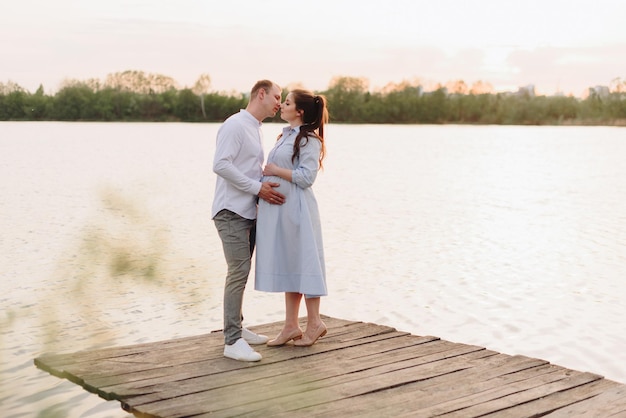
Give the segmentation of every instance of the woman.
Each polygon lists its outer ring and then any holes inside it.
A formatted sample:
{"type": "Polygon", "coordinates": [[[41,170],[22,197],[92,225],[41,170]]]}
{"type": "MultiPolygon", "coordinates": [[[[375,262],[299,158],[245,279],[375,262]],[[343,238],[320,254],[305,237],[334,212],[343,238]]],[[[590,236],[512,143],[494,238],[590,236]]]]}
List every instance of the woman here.
{"type": "Polygon", "coordinates": [[[286,316],[284,327],[276,338],[267,342],[268,346],[279,346],[293,340],[295,346],[311,346],[328,331],[320,316],[320,297],[327,295],[321,226],[318,207],[312,187],[325,155],[324,125],[329,121],[325,98],[305,90],[297,89],[289,93],[281,106],[281,118],[289,123],[268,155],[268,162],[263,171],[263,180],[281,184],[275,190],[286,196],[284,204],[276,206],[260,199],[258,209],[256,240],[257,244],[255,289],[272,292],[285,292],[286,316]],[[299,326],[298,319],[300,303],[304,294],[307,311],[307,325],[304,334],[299,326]]]}

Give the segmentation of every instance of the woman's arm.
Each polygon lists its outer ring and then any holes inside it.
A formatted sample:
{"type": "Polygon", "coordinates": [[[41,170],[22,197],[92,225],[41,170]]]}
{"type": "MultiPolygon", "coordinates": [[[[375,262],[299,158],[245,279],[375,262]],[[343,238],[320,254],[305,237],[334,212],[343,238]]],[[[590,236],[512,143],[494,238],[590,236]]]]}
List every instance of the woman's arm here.
{"type": "Polygon", "coordinates": [[[273,163],[271,163],[266,165],[263,171],[263,175],[268,176],[276,176],[281,178],[287,181],[292,182],[292,170],[285,168],[280,167],[273,163]]]}
{"type": "Polygon", "coordinates": [[[293,183],[302,188],[307,188],[312,186],[316,178],[319,168],[319,158],[321,150],[321,142],[315,138],[310,137],[308,141],[300,149],[300,155],[297,166],[293,170],[286,168],[280,167],[275,164],[267,164],[263,172],[264,175],[277,176],[285,180],[293,183]]]}
{"type": "Polygon", "coordinates": [[[308,140],[304,139],[300,148],[300,156],[297,167],[292,172],[292,182],[302,188],[306,188],[311,187],[314,183],[319,170],[319,161],[321,150],[321,141],[315,137],[310,136],[308,140]]]}

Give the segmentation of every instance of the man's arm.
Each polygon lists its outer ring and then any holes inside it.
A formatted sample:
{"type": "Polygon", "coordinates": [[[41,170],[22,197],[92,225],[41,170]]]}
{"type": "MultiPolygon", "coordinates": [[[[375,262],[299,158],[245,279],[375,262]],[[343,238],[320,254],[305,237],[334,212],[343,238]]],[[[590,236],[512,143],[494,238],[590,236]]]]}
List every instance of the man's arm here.
{"type": "Polygon", "coordinates": [[[234,164],[235,159],[241,151],[244,144],[244,138],[241,133],[232,125],[225,124],[218,132],[213,163],[213,169],[214,173],[223,178],[229,183],[241,191],[255,195],[259,193],[261,186],[260,182],[249,177],[234,164]]]}

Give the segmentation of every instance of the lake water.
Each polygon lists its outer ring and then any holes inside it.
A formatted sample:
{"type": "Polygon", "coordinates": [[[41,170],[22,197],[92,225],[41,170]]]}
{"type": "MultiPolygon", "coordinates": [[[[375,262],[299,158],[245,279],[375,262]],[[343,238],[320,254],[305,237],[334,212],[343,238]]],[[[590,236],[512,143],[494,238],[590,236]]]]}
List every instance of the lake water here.
{"type": "MultiPolygon", "coordinates": [[[[328,157],[314,187],[321,208],[330,295],[322,300],[322,313],[335,317],[384,324],[419,335],[433,335],[456,342],[479,345],[508,354],[524,354],[577,370],[593,372],[626,383],[626,129],[607,127],[398,126],[329,125],[327,135],[328,157]]],[[[3,417],[128,417],[117,402],[107,402],[77,386],[34,368],[33,359],[45,352],[67,352],[114,345],[123,345],[205,333],[222,327],[222,289],[225,267],[219,238],[209,217],[215,178],[211,168],[217,124],[95,123],[4,123],[0,123],[0,401],[3,417]]],[[[249,283],[244,306],[248,326],[284,319],[283,295],[255,292],[249,283]]],[[[266,154],[283,125],[265,124],[266,154]]]]}

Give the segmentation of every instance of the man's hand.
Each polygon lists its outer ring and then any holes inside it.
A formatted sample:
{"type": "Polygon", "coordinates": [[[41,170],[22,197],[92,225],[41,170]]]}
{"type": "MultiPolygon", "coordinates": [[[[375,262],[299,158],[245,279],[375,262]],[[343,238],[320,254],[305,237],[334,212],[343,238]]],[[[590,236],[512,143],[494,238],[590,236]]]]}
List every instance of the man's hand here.
{"type": "Polygon", "coordinates": [[[274,188],[279,186],[279,183],[269,182],[263,182],[261,189],[258,194],[259,198],[264,200],[271,204],[275,204],[282,205],[285,201],[285,196],[277,191],[274,190],[274,188]]]}

